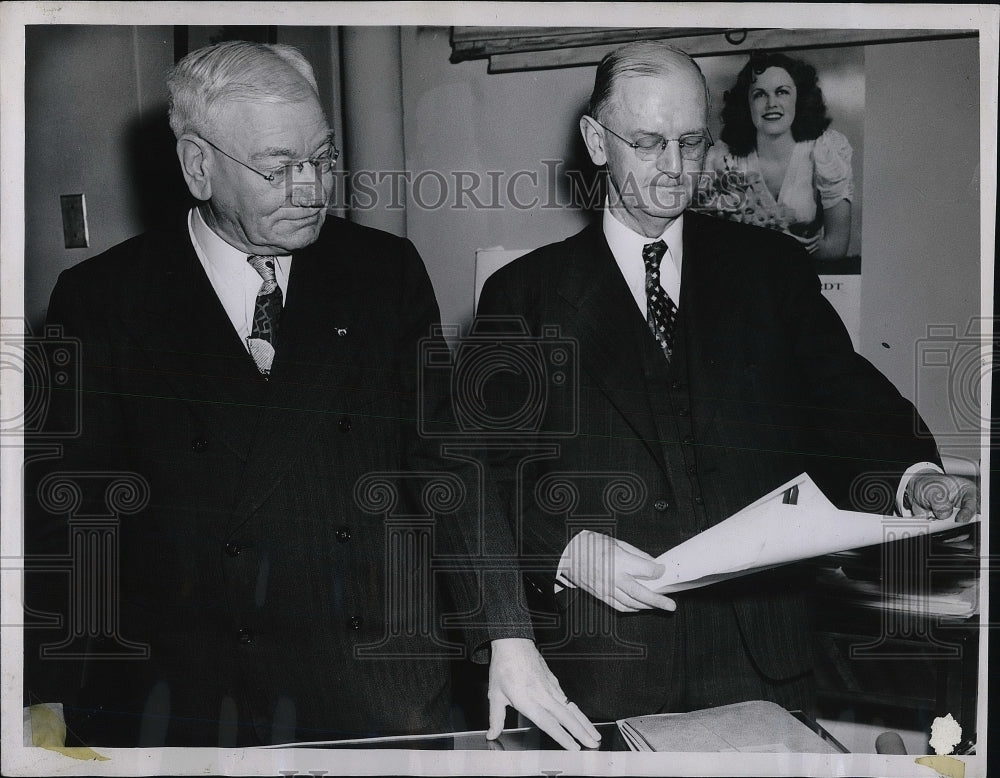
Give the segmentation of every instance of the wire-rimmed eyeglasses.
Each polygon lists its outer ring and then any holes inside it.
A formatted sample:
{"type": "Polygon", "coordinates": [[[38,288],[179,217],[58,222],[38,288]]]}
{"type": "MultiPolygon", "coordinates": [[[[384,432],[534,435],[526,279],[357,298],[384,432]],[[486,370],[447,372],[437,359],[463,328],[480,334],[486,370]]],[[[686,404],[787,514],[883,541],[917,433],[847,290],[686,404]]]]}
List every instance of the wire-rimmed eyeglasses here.
{"type": "Polygon", "coordinates": [[[281,187],[289,177],[293,180],[296,175],[302,173],[306,164],[310,164],[319,174],[324,175],[332,171],[341,153],[334,143],[334,135],[331,131],[327,136],[319,154],[313,157],[286,163],[266,171],[259,170],[225,151],[210,140],[201,135],[203,140],[224,156],[262,177],[275,187],[281,187]]]}
{"type": "Polygon", "coordinates": [[[590,117],[594,122],[625,143],[631,148],[639,159],[648,161],[657,159],[664,152],[671,141],[677,141],[682,159],[690,160],[701,160],[708,150],[715,143],[707,127],[703,131],[686,133],[677,138],[666,138],[657,134],[641,134],[636,142],[622,136],[593,117],[590,117]]]}

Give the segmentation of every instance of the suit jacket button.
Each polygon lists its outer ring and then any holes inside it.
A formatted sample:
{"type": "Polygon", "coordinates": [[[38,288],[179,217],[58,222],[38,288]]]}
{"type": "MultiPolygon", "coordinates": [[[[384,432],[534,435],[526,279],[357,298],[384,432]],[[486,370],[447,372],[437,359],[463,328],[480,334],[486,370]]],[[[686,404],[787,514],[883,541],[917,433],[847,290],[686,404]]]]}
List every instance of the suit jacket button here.
{"type": "Polygon", "coordinates": [[[335,536],[338,541],[342,543],[348,542],[351,538],[351,533],[350,528],[346,526],[343,526],[336,530],[335,536]]]}
{"type": "Polygon", "coordinates": [[[342,433],[346,433],[350,431],[352,427],[352,424],[350,418],[345,416],[338,423],[338,428],[342,433]]]}
{"type": "Polygon", "coordinates": [[[688,407],[683,407],[678,410],[678,416],[682,417],[686,417],[690,415],[690,411],[688,407]]]}
{"type": "Polygon", "coordinates": [[[238,631],[238,639],[240,644],[247,645],[253,642],[253,636],[250,630],[246,628],[240,628],[238,631]]]}
{"type": "Polygon", "coordinates": [[[692,445],[694,442],[694,437],[691,435],[687,435],[682,439],[682,443],[686,445],[692,445]]]}
{"type": "Polygon", "coordinates": [[[207,449],[208,445],[208,441],[202,438],[195,438],[191,443],[191,450],[197,453],[203,453],[207,449]]]}
{"type": "Polygon", "coordinates": [[[653,507],[655,511],[661,512],[665,511],[669,508],[669,503],[663,499],[659,499],[654,502],[653,507]]]}
{"type": "Polygon", "coordinates": [[[704,504],[704,498],[700,495],[701,494],[697,495],[693,498],[695,503],[696,504],[700,506],[704,504]]]}
{"type": "Polygon", "coordinates": [[[697,469],[696,465],[692,464],[691,464],[687,466],[687,471],[690,475],[694,475],[697,473],[697,469]]]}
{"type": "Polygon", "coordinates": [[[679,381],[673,381],[671,384],[671,389],[676,391],[682,389],[683,387],[682,383],[679,381]]]}
{"type": "Polygon", "coordinates": [[[226,543],[224,548],[227,555],[234,558],[239,556],[242,550],[241,546],[235,541],[231,541],[226,543]]]}
{"type": "Polygon", "coordinates": [[[347,625],[350,629],[354,630],[358,630],[362,627],[363,623],[363,619],[359,616],[351,616],[348,620],[347,625]]]}

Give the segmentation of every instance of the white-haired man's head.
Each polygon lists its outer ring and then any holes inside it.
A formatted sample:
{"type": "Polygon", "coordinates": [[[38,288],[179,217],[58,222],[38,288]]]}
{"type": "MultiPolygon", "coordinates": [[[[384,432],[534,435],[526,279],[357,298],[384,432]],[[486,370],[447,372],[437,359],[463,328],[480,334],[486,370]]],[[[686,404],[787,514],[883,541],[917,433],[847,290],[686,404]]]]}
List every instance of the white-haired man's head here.
{"type": "Polygon", "coordinates": [[[277,102],[300,102],[318,98],[317,82],[312,67],[299,51],[292,46],[241,41],[228,41],[195,50],[178,62],[168,77],[170,126],[177,138],[187,132],[203,133],[211,127],[216,113],[232,101],[277,102]]]}
{"type": "Polygon", "coordinates": [[[320,101],[312,68],[296,48],[239,41],[222,43],[197,50],[180,61],[170,75],[170,124],[177,138],[177,154],[188,189],[200,203],[199,210],[207,226],[230,245],[249,255],[278,255],[291,253],[316,242],[324,222],[333,183],[332,162],[337,158],[334,139],[320,101]]]}

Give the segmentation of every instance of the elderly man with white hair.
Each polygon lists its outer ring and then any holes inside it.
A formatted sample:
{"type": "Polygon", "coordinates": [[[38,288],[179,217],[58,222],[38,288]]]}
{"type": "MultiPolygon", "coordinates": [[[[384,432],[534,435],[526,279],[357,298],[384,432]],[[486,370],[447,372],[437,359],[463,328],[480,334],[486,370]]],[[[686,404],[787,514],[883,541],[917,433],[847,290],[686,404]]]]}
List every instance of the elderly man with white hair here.
{"type": "MultiPolygon", "coordinates": [[[[126,473],[145,497],[119,515],[111,563],[80,569],[70,598],[64,581],[28,589],[28,606],[60,614],[82,643],[69,659],[51,630],[31,630],[25,694],[29,702],[63,702],[71,740],[106,746],[233,746],[448,731],[453,728],[449,675],[456,656],[491,662],[491,737],[501,729],[506,704],[513,705],[568,748],[597,744],[598,735],[549,674],[517,609],[516,576],[480,591],[479,550],[516,563],[505,524],[468,463],[442,459],[417,433],[417,402],[446,417],[447,388],[418,381],[418,345],[439,321],[438,307],[423,263],[411,242],[327,214],[338,151],[308,62],[291,47],[231,41],[201,49],[180,60],[170,77],[171,122],[184,179],[196,202],[183,223],[135,237],[62,273],[53,293],[47,319],[79,344],[81,435],[67,442],[61,460],[45,463],[27,526],[28,554],[69,555],[69,526],[80,517],[108,514],[107,476],[126,473]],[[441,630],[447,614],[474,614],[475,625],[464,630],[464,650],[441,630]],[[47,493],[63,484],[80,497],[72,511],[58,510],[47,493]],[[111,626],[87,630],[87,603],[98,597],[111,626]],[[430,566],[444,559],[440,576],[430,566]]],[[[51,387],[52,423],[77,413],[76,398],[51,387]]]]}

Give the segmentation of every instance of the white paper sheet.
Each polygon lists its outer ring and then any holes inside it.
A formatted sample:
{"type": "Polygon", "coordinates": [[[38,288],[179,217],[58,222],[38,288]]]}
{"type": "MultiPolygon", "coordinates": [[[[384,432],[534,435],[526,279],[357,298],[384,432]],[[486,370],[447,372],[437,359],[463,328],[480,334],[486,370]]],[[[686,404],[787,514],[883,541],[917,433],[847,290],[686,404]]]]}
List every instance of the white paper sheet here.
{"type": "Polygon", "coordinates": [[[725,520],[666,552],[656,559],[667,568],[659,579],[641,582],[654,592],[669,593],[702,586],[797,561],[910,536],[941,532],[964,525],[951,521],[889,516],[836,509],[807,474],[803,473],[725,520]],[[792,489],[798,489],[794,505],[784,502],[792,489]]]}

